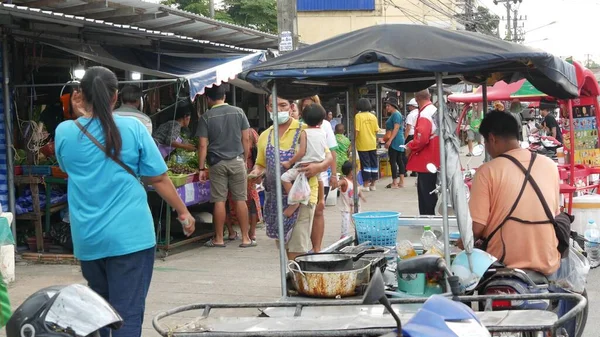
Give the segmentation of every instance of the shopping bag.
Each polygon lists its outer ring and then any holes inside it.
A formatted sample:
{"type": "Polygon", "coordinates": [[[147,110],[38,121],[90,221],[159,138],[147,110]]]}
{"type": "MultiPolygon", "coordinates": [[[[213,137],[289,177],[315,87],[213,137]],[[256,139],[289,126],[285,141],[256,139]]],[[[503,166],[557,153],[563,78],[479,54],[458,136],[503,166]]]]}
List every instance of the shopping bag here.
{"type": "Polygon", "coordinates": [[[588,274],[590,270],[590,264],[586,257],[581,253],[582,251],[581,247],[576,243],[571,240],[571,244],[569,248],[569,252],[568,256],[562,259],[559,269],[553,274],[548,277],[548,278],[552,283],[565,290],[581,294],[585,289],[588,274]]]}
{"type": "Polygon", "coordinates": [[[288,204],[291,205],[298,204],[302,204],[307,205],[310,199],[311,193],[311,189],[307,178],[304,173],[300,173],[294,182],[292,187],[288,196],[288,204]]]}

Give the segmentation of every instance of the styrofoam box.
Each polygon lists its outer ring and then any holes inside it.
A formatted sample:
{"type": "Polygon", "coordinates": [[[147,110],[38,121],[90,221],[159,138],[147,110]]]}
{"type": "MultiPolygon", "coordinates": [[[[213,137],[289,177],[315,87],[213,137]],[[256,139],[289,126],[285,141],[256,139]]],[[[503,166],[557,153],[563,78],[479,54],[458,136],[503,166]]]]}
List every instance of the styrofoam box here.
{"type": "Polygon", "coordinates": [[[593,220],[597,223],[600,222],[600,195],[596,194],[588,195],[574,197],[573,199],[572,212],[575,218],[574,222],[571,225],[571,230],[583,235],[585,230],[586,225],[589,220],[593,220]]]}

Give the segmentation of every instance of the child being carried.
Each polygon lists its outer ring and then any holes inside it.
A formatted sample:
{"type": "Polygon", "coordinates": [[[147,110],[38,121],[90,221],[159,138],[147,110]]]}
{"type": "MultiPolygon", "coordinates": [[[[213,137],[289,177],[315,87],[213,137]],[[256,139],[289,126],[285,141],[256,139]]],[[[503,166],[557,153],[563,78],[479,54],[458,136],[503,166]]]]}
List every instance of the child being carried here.
{"type": "MultiPolygon", "coordinates": [[[[319,163],[325,160],[327,147],[325,132],[320,127],[325,115],[325,110],[320,104],[312,104],[305,107],[302,113],[303,121],[309,127],[301,132],[300,137],[299,147],[294,156],[288,161],[282,163],[283,168],[288,169],[281,177],[282,185],[286,194],[289,194],[295,180],[300,174],[299,167],[304,164],[319,163]]],[[[298,208],[300,204],[290,204],[284,211],[285,217],[291,217],[298,208]]]]}

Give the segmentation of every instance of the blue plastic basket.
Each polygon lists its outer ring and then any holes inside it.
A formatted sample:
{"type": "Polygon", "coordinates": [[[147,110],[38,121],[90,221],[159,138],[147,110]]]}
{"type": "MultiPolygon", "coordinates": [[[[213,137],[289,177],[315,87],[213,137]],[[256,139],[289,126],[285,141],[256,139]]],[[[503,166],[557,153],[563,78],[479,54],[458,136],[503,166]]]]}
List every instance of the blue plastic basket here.
{"type": "Polygon", "coordinates": [[[368,241],[375,246],[395,246],[397,237],[399,212],[385,211],[378,212],[365,212],[353,214],[353,218],[355,223],[359,244],[368,241]]]}

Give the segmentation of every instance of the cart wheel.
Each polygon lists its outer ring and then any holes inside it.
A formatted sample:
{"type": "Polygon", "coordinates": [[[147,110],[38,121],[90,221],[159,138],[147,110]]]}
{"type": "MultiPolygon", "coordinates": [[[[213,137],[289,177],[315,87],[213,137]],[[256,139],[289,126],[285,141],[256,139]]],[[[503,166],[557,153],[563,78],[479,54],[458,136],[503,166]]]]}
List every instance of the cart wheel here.
{"type": "Polygon", "coordinates": [[[159,252],[160,258],[164,260],[165,259],[169,256],[169,251],[167,250],[161,250],[163,249],[159,250],[159,252]]]}
{"type": "MultiPolygon", "coordinates": [[[[587,289],[584,289],[583,293],[580,294],[588,301],[586,305],[586,306],[583,310],[583,311],[578,314],[577,315],[575,319],[575,336],[573,337],[581,337],[583,334],[587,321],[588,317],[589,305],[589,300],[588,298],[587,289]]],[[[551,310],[558,314],[558,303],[553,303],[554,308],[551,310]]]]}

